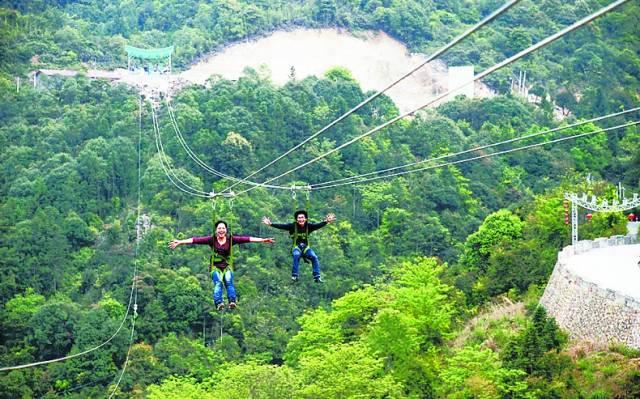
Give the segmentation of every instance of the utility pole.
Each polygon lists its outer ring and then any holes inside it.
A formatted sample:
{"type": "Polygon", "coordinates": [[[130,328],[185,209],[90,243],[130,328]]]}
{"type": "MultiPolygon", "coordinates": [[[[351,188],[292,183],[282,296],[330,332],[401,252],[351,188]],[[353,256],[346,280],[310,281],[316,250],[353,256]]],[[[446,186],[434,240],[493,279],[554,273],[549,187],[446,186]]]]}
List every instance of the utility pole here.
{"type": "Polygon", "coordinates": [[[619,182],[618,185],[618,197],[619,199],[623,199],[624,197],[624,193],[625,189],[624,188],[621,184],[621,182],[619,182]]]}
{"type": "Polygon", "coordinates": [[[520,70],[519,73],[517,89],[517,93],[520,94],[521,94],[522,82],[522,76],[523,78],[522,70],[520,70]]]}

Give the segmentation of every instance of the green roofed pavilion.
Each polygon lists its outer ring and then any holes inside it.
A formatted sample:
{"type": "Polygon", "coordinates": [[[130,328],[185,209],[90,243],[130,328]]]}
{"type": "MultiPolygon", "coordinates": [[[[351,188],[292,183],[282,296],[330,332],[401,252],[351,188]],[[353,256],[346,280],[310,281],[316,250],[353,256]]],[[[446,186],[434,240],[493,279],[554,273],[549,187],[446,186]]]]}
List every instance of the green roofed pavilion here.
{"type": "Polygon", "coordinates": [[[125,45],[125,50],[128,56],[128,69],[132,71],[132,60],[137,59],[150,61],[149,65],[154,65],[158,71],[160,68],[160,64],[166,64],[164,69],[162,70],[171,73],[171,59],[174,48],[173,46],[162,48],[156,48],[146,49],[125,45]]]}

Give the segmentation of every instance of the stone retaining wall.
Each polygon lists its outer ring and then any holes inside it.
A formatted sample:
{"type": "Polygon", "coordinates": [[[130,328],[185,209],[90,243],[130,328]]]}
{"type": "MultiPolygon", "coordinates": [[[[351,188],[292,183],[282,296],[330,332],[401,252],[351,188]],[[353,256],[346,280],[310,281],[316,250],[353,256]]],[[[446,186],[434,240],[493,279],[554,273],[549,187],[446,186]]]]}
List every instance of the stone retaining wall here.
{"type": "Polygon", "coordinates": [[[619,245],[636,244],[638,235],[627,235],[608,238],[601,238],[591,241],[578,241],[574,252],[573,246],[567,246],[559,253],[557,262],[540,302],[546,309],[549,314],[555,318],[560,327],[568,331],[571,337],[590,340],[601,343],[618,342],[634,348],[640,348],[640,301],[610,289],[602,288],[571,273],[567,267],[568,259],[576,254],[584,253],[596,248],[619,245]]]}

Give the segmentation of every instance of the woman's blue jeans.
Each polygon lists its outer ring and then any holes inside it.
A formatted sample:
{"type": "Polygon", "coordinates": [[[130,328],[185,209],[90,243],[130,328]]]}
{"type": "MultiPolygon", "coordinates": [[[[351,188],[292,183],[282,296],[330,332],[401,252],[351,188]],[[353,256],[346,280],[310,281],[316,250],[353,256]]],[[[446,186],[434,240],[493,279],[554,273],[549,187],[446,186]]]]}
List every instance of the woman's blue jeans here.
{"type": "Polygon", "coordinates": [[[213,290],[213,295],[214,303],[216,307],[223,302],[223,293],[222,295],[223,284],[226,288],[227,292],[227,297],[230,302],[236,302],[236,292],[233,281],[234,276],[233,271],[229,268],[222,270],[215,267],[211,274],[214,287],[213,290]]]}
{"type": "Polygon", "coordinates": [[[298,247],[293,248],[293,259],[292,276],[299,276],[299,267],[300,259],[304,257],[305,258],[310,260],[312,264],[312,272],[314,278],[320,277],[320,269],[319,258],[311,248],[308,248],[305,253],[298,247]]]}

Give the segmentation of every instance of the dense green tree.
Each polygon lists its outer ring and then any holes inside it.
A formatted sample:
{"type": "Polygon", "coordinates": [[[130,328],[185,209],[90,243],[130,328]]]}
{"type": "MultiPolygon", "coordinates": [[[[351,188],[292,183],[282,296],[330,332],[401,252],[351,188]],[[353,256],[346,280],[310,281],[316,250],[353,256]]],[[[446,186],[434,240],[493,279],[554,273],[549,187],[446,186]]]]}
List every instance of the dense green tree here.
{"type": "Polygon", "coordinates": [[[361,343],[355,342],[341,345],[329,346],[327,351],[315,351],[312,356],[306,356],[300,359],[300,368],[298,372],[302,383],[299,396],[304,398],[311,397],[337,398],[364,395],[371,398],[400,397],[400,386],[390,374],[385,374],[382,359],[372,357],[366,347],[361,343]],[[335,369],[341,364],[340,373],[335,369]]]}
{"type": "Polygon", "coordinates": [[[520,335],[510,342],[502,355],[508,365],[524,370],[529,374],[536,373],[544,375],[550,371],[544,369],[545,362],[540,362],[547,352],[553,350],[559,350],[566,341],[566,335],[561,332],[554,319],[547,316],[545,309],[541,306],[537,306],[533,311],[530,324],[527,327],[520,335]]]}
{"type": "Polygon", "coordinates": [[[385,212],[382,223],[380,227],[381,243],[386,246],[391,246],[389,253],[393,256],[403,256],[420,255],[437,256],[442,257],[447,249],[451,247],[452,243],[451,234],[440,222],[438,218],[425,216],[416,217],[406,210],[394,208],[388,208],[385,212]],[[415,229],[411,226],[423,226],[419,229],[415,229]]]}
{"type": "Polygon", "coordinates": [[[453,398],[471,398],[475,397],[490,398],[532,398],[536,397],[534,393],[529,391],[527,384],[524,380],[525,373],[521,370],[505,368],[500,361],[498,355],[490,349],[476,346],[462,348],[446,361],[446,365],[441,374],[442,384],[437,390],[442,397],[453,398]]]}
{"type": "Polygon", "coordinates": [[[215,394],[209,391],[206,387],[199,385],[193,377],[183,377],[171,376],[158,385],[150,385],[147,389],[147,397],[150,399],[202,399],[215,398],[215,394]]]}
{"type": "Polygon", "coordinates": [[[96,236],[95,232],[91,230],[87,224],[74,212],[70,212],[68,216],[65,218],[63,228],[66,236],[72,247],[76,248],[92,244],[95,242],[96,236]]]}
{"type": "Polygon", "coordinates": [[[32,330],[27,338],[28,342],[37,348],[39,359],[45,359],[61,357],[66,355],[73,345],[77,320],[78,308],[76,304],[61,300],[51,301],[39,307],[32,317],[31,324],[32,330]]]}
{"type": "Polygon", "coordinates": [[[294,371],[285,366],[266,365],[250,361],[245,363],[236,365],[226,365],[217,370],[214,377],[208,382],[209,390],[213,397],[223,397],[233,399],[249,398],[274,399],[285,397],[300,397],[297,393],[300,387],[294,371]]]}
{"type": "Polygon", "coordinates": [[[151,384],[158,383],[170,374],[164,364],[154,355],[152,346],[145,343],[138,343],[132,345],[127,352],[128,357],[127,364],[127,373],[123,375],[120,388],[119,389],[125,391],[141,391],[151,384]]]}
{"type": "Polygon", "coordinates": [[[486,273],[489,267],[489,259],[495,251],[516,240],[522,240],[523,223],[517,216],[506,210],[501,210],[487,217],[476,233],[471,234],[467,239],[464,245],[464,251],[460,257],[459,262],[450,272],[456,276],[456,285],[467,294],[468,299],[473,303],[478,304],[484,302],[487,298],[487,286],[489,282],[489,277],[486,273]]]}
{"type": "Polygon", "coordinates": [[[187,331],[191,325],[199,322],[201,316],[198,310],[198,307],[193,304],[203,303],[208,299],[208,295],[204,292],[196,278],[187,274],[191,273],[187,267],[178,270],[178,273],[173,272],[169,272],[160,277],[157,287],[160,294],[160,300],[166,312],[167,316],[168,330],[179,332],[187,331]]]}
{"type": "MultiPolygon", "coordinates": [[[[114,378],[130,356],[117,396],[168,397],[348,397],[426,397],[471,395],[483,386],[486,396],[525,397],[523,388],[554,397],[632,394],[635,380],[628,359],[609,363],[595,356],[578,361],[545,348],[558,349],[554,324],[537,322],[505,351],[504,344],[516,331],[474,332],[471,341],[493,351],[447,342],[457,328],[457,316],[483,308],[464,307],[455,292],[438,280],[440,275],[462,287],[473,307],[496,295],[529,296],[545,283],[559,250],[571,237],[563,221],[562,192],[583,190],[581,173],[613,181],[623,175],[629,193],[638,187],[637,128],[449,167],[312,193],[312,220],[330,211],[338,213],[338,222],[316,233],[313,244],[321,256],[326,285],[288,285],[291,247],[286,236],[274,247],[239,252],[236,282],[242,298],[236,313],[212,314],[206,248],[176,253],[165,248],[169,238],[210,234],[213,215],[227,218],[238,232],[264,237],[259,221],[262,214],[291,217],[291,193],[261,188],[213,210],[210,202],[195,198],[171,184],[167,175],[205,193],[226,188],[229,182],[208,174],[186,156],[163,105],[158,113],[166,158],[161,165],[146,105],[138,121],[140,97],[125,86],[94,79],[41,76],[37,87],[27,83],[27,73],[39,68],[110,69],[126,65],[125,44],[146,47],[177,45],[172,61],[178,71],[216,48],[285,27],[339,26],[352,30],[379,28],[404,42],[411,50],[428,54],[503,4],[495,1],[369,1],[347,2],[229,1],[205,4],[192,0],[99,3],[94,1],[7,1],[0,9],[0,172],[0,286],[2,335],[0,362],[3,366],[77,353],[108,338],[122,322],[135,277],[138,316],[130,353],[128,322],[108,347],[65,362],[0,375],[0,397],[97,397],[114,388],[114,378]],[[136,242],[138,209],[145,223],[136,242]],[[531,370],[527,380],[515,367],[531,370]],[[138,181],[138,139],[142,179],[138,181]],[[435,254],[439,260],[416,258],[435,254]]],[[[281,88],[271,82],[268,68],[248,69],[236,82],[212,77],[205,86],[183,89],[172,98],[178,128],[195,153],[210,166],[238,177],[266,164],[373,93],[364,93],[348,70],[333,67],[324,77],[294,77],[281,88]]],[[[343,178],[440,156],[557,126],[551,101],[539,107],[506,95],[514,69],[506,68],[484,79],[499,95],[485,100],[459,98],[396,124],[316,163],[291,178],[306,184],[343,178]]],[[[568,122],[636,106],[638,6],[632,2],[521,61],[533,90],[563,108],[568,122]]],[[[526,3],[528,13],[508,12],[444,55],[450,65],[474,65],[479,71],[598,8],[596,3],[563,4],[550,0],[526,3]]],[[[297,166],[399,114],[390,97],[382,96],[256,178],[260,180],[297,166]]],[[[624,232],[623,215],[598,215],[581,226],[581,236],[591,238],[624,232]]],[[[615,124],[607,122],[573,130],[584,133],[615,124]]],[[[594,193],[612,200],[609,188],[594,193]]]]}
{"type": "Polygon", "coordinates": [[[191,375],[201,381],[212,375],[216,371],[218,366],[222,361],[218,354],[206,348],[201,341],[195,341],[183,336],[179,337],[174,333],[170,334],[158,340],[153,349],[158,362],[165,365],[173,374],[180,375],[191,375]]]}
{"type": "Polygon", "coordinates": [[[501,244],[522,238],[522,233],[523,223],[517,216],[506,210],[502,210],[488,216],[480,227],[477,232],[469,236],[465,244],[465,251],[461,258],[460,262],[470,270],[477,269],[485,271],[487,267],[486,263],[492,251],[501,244]]]}
{"type": "Polygon", "coordinates": [[[2,342],[9,345],[22,341],[29,330],[31,318],[45,302],[45,297],[35,293],[32,288],[28,288],[24,294],[17,295],[5,303],[2,312],[2,329],[3,333],[2,342]]]}

